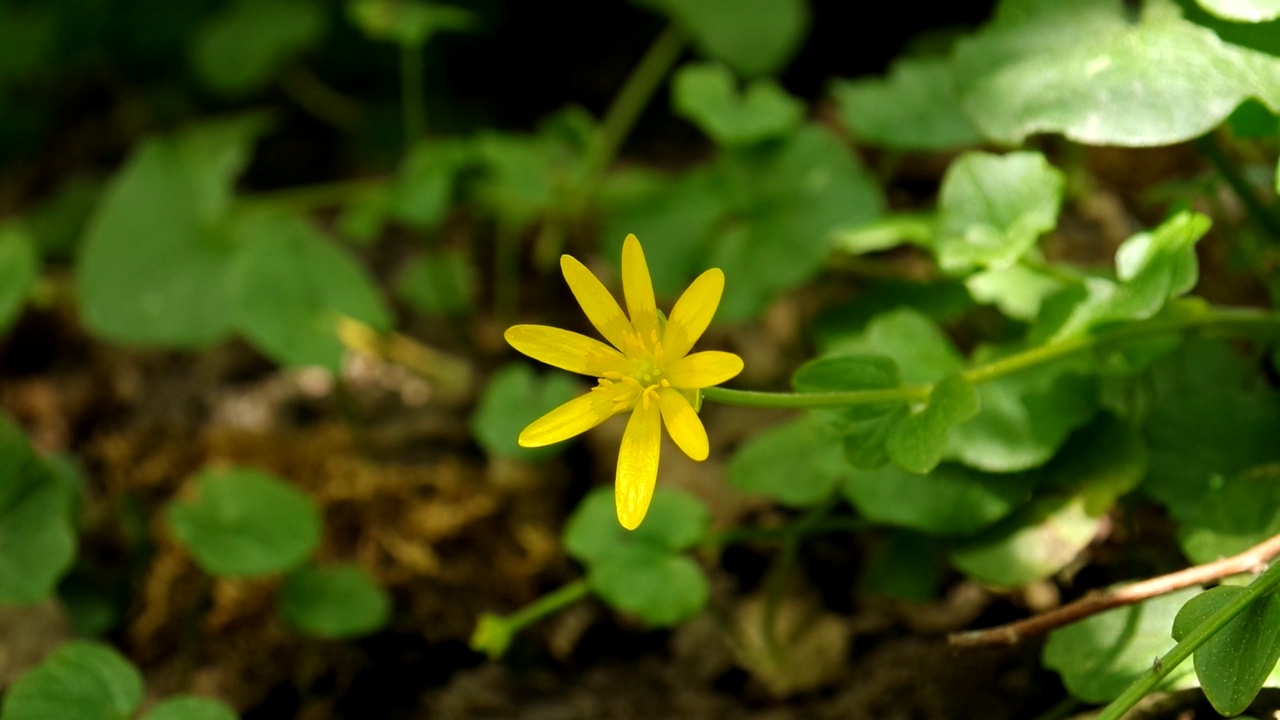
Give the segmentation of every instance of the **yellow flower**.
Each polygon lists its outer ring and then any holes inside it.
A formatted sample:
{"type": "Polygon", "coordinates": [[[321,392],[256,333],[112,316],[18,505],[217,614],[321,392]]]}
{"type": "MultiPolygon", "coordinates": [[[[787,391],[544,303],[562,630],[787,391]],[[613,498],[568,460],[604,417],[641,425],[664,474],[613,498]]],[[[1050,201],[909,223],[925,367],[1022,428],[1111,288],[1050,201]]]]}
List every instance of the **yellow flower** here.
{"type": "Polygon", "coordinates": [[[520,433],[519,445],[539,448],[578,435],[621,413],[632,411],[623,436],[618,460],[615,495],[619,522],[628,530],[638,527],[648,510],[656,481],[661,439],[659,426],[664,423],[677,446],[695,461],[706,460],[709,450],[706,432],[696,412],[700,389],[723,383],[740,373],[744,362],[734,353],[711,351],[688,353],[711,321],[723,293],[724,275],[718,268],[705,271],[682,294],[667,320],[657,311],[650,276],[640,244],[634,235],[627,235],[622,252],[622,282],[629,320],[611,294],[584,265],[569,255],[561,256],[561,267],[567,282],[591,323],[611,345],[559,328],[535,325],[515,325],[504,336],[515,349],[539,361],[569,371],[599,378],[599,386],[540,417],[520,433]]]}

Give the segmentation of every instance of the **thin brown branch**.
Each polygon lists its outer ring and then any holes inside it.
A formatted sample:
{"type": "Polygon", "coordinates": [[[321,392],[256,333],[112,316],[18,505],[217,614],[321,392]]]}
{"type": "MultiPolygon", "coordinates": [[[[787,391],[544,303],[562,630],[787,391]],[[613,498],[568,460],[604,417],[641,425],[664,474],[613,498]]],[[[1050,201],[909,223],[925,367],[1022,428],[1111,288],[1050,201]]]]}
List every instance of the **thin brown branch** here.
{"type": "Polygon", "coordinates": [[[1015,644],[1104,611],[1138,602],[1187,587],[1209,583],[1234,574],[1261,572],[1271,560],[1280,555],[1280,535],[1276,535],[1240,554],[1114,589],[1092,591],[1075,601],[1045,613],[997,627],[951,634],[947,640],[952,647],[971,647],[1015,644]]]}

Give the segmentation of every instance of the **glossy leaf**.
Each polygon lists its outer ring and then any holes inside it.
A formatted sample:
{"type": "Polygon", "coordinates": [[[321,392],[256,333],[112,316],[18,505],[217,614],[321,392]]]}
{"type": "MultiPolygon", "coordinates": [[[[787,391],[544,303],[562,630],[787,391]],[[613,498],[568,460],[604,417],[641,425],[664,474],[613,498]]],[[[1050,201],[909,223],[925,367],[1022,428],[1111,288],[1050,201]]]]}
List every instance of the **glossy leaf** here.
{"type": "Polygon", "coordinates": [[[1008,267],[1034,247],[1039,237],[1056,225],[1065,186],[1065,177],[1038,152],[1017,152],[1001,156],[969,151],[950,165],[944,178],[939,197],[938,235],[935,246],[939,262],[949,270],[961,270],[973,267],[1008,267]]]}
{"type": "MultiPolygon", "coordinates": [[[[1042,659],[1045,666],[1058,672],[1071,694],[1084,702],[1103,703],[1118,697],[1138,676],[1151,671],[1153,662],[1173,647],[1174,643],[1169,633],[1180,607],[1199,592],[1190,588],[1155,597],[1139,603],[1106,611],[1053,631],[1044,647],[1042,659]]],[[[1184,663],[1170,672],[1160,685],[1161,689],[1170,690],[1194,685],[1195,680],[1189,665],[1184,663]]]]}
{"type": "Polygon", "coordinates": [[[832,89],[839,111],[841,123],[865,143],[898,150],[936,151],[979,144],[982,139],[963,113],[950,61],[940,57],[906,58],[895,60],[886,77],[836,82],[832,89]]]}
{"type": "Polygon", "coordinates": [[[178,696],[164,699],[153,706],[141,720],[237,720],[239,716],[229,707],[222,702],[208,698],[192,696],[178,696]]]}
{"type": "Polygon", "coordinates": [[[745,76],[756,76],[777,72],[783,68],[802,44],[808,30],[810,13],[806,0],[645,0],[641,3],[666,13],[691,36],[695,45],[706,55],[723,61],[745,76]]]}
{"type": "Polygon", "coordinates": [[[1025,478],[1014,475],[1000,475],[983,473],[953,464],[942,464],[927,474],[918,474],[890,464],[875,470],[857,471],[849,474],[843,485],[844,495],[862,515],[873,522],[911,529],[933,535],[967,535],[986,527],[1006,516],[1028,497],[1033,489],[1025,478]]]}
{"type": "Polygon", "coordinates": [[[952,427],[975,416],[980,410],[979,396],[972,385],[960,375],[952,375],[938,382],[934,387],[924,407],[906,416],[887,440],[886,447],[890,459],[903,468],[916,473],[929,473],[941,460],[948,443],[948,433],[952,427]]]}
{"type": "Polygon", "coordinates": [[[409,261],[397,278],[396,294],[417,312],[428,317],[463,314],[472,308],[478,283],[475,265],[464,253],[447,250],[425,252],[409,261]]]}
{"type": "Polygon", "coordinates": [[[284,64],[320,40],[325,30],[324,9],[311,0],[238,0],[220,13],[206,21],[194,39],[191,52],[191,61],[198,76],[209,87],[224,94],[237,95],[260,89],[268,83],[284,64]]]}
{"type": "Polygon", "coordinates": [[[263,472],[250,469],[208,469],[196,477],[196,497],[170,502],[165,514],[174,535],[192,555],[201,569],[212,575],[231,577],[253,577],[285,572],[300,565],[320,543],[321,514],[310,497],[285,481],[263,472]]]}
{"type": "Polygon", "coordinates": [[[281,588],[279,609],[282,617],[291,625],[309,634],[323,638],[351,638],[369,634],[383,627],[389,619],[391,604],[390,595],[362,568],[354,563],[323,567],[307,565],[291,573],[281,588]]]}
{"type": "Polygon", "coordinates": [[[716,166],[728,194],[735,199],[731,213],[712,242],[705,266],[720,267],[734,281],[727,283],[717,318],[724,321],[753,319],[762,308],[778,294],[810,279],[827,261],[834,231],[866,222],[877,216],[884,200],[873,179],[837,136],[818,125],[805,125],[782,142],[750,151],[743,150],[723,156],[716,166]]]}
{"type": "Polygon", "coordinates": [[[25,305],[29,294],[37,279],[39,271],[39,260],[31,236],[22,228],[13,224],[0,225],[0,333],[4,332],[17,318],[25,305]]]}
{"type": "Polygon", "coordinates": [[[0,714],[0,720],[50,720],[54,718],[75,718],[79,720],[129,720],[143,700],[143,677],[133,665],[112,648],[98,643],[75,641],[61,646],[37,666],[20,677],[5,694],[0,714]]]}
{"type": "Polygon", "coordinates": [[[710,517],[707,508],[694,497],[685,493],[664,488],[660,484],[655,490],[652,502],[643,524],[633,531],[627,531],[617,523],[613,488],[598,488],[586,496],[565,525],[563,540],[566,553],[588,565],[602,562],[615,555],[628,552],[627,548],[637,545],[656,549],[666,553],[674,553],[687,549],[705,537],[709,527],[710,517]]]}
{"type": "Polygon", "coordinates": [[[1050,275],[1022,265],[1013,265],[999,269],[988,269],[965,278],[965,284],[976,301],[995,305],[1008,317],[1026,321],[1034,320],[1039,316],[1042,304],[1049,297],[1063,288],[1062,282],[1050,275]]]}
{"type": "Polygon", "coordinates": [[[752,437],[735,452],[727,467],[728,480],[737,488],[748,493],[764,494],[787,506],[804,507],[816,505],[828,498],[850,472],[844,458],[841,438],[828,426],[812,418],[803,418],[772,427],[752,437]]]}
{"type": "Polygon", "coordinates": [[[381,331],[390,328],[390,318],[374,282],[355,260],[329,241],[311,223],[297,218],[264,216],[247,219],[234,232],[240,245],[230,271],[230,289],[237,327],[259,348],[280,363],[295,366],[316,365],[338,372],[344,348],[335,331],[340,316],[349,316],[381,331]]]}
{"type": "Polygon", "coordinates": [[[652,627],[672,626],[701,612],[709,598],[709,584],[700,567],[689,558],[646,545],[632,545],[591,566],[587,578],[592,590],[613,608],[636,615],[652,627]]]}
{"type": "MultiPolygon", "coordinates": [[[[1271,593],[1256,600],[1196,650],[1194,657],[1195,672],[1206,695],[1216,711],[1227,716],[1236,715],[1248,708],[1280,660],[1280,598],[1271,593]]],[[[1235,586],[1219,586],[1190,598],[1178,613],[1172,628],[1173,639],[1180,641],[1212,615],[1236,599],[1246,588],[1235,586]]]]}
{"type": "Polygon", "coordinates": [[[0,416],[0,603],[35,603],[52,595],[59,580],[70,568],[75,558],[77,539],[72,517],[77,491],[68,478],[47,461],[36,456],[22,432],[4,416],[0,416]]]}
{"type": "Polygon", "coordinates": [[[1217,126],[1245,99],[1256,96],[1275,110],[1280,102],[1280,59],[1221,41],[1212,31],[1185,20],[1171,3],[1148,2],[1138,22],[1131,21],[1121,0],[1083,0],[1066,4],[1053,0],[1004,0],[995,19],[978,34],[957,44],[954,60],[963,105],[985,136],[1002,143],[1017,144],[1030,134],[1055,131],[1084,144],[1138,146],[1168,145],[1198,137],[1217,126]]]}
{"type": "Polygon", "coordinates": [[[472,435],[487,452],[502,457],[530,460],[544,459],[564,450],[566,443],[560,443],[542,448],[522,448],[516,439],[524,428],[539,417],[583,392],[584,388],[569,375],[556,372],[539,375],[526,363],[511,363],[500,368],[491,376],[482,393],[470,423],[472,435]]]}
{"type": "Polygon", "coordinates": [[[82,316],[89,330],[118,343],[149,346],[202,347],[223,338],[230,332],[233,322],[228,281],[233,249],[224,221],[237,175],[248,160],[251,142],[264,127],[261,117],[251,116],[201,125],[175,137],[146,139],[109,184],[88,226],[77,266],[78,299],[82,316]]]}
{"type": "Polygon", "coordinates": [[[964,360],[955,349],[950,340],[932,319],[915,309],[904,307],[879,314],[872,318],[862,330],[848,334],[827,336],[827,352],[832,354],[859,353],[887,355],[900,368],[903,381],[908,384],[930,383],[961,371],[964,367],[964,360]]]}
{"type": "Polygon", "coordinates": [[[1179,541],[1188,558],[1195,564],[1205,563],[1240,553],[1265,540],[1280,533],[1280,463],[1253,469],[1226,479],[1216,477],[1209,490],[1200,501],[1198,509],[1190,517],[1179,524],[1179,541]]]}
{"type": "Polygon", "coordinates": [[[1249,22],[1253,23],[1274,20],[1280,16],[1280,0],[1198,0],[1199,4],[1208,11],[1224,19],[1241,22],[1249,22]]]}
{"type": "Polygon", "coordinates": [[[754,80],[740,92],[732,72],[723,65],[707,63],[686,65],[673,77],[672,104],[675,112],[697,124],[704,132],[718,143],[725,146],[751,144],[784,134],[798,127],[805,114],[805,106],[770,79],[754,80]]]}

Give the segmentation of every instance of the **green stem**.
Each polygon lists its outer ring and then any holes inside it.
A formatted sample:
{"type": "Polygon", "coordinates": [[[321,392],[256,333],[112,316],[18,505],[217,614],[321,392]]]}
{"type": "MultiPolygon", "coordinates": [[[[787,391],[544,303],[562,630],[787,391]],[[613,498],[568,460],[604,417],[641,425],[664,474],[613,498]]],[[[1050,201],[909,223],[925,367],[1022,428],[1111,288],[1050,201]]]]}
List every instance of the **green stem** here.
{"type": "Polygon", "coordinates": [[[402,44],[400,56],[401,96],[403,127],[406,147],[410,146],[425,134],[425,108],[423,62],[423,48],[421,43],[402,44]]]}
{"type": "MultiPolygon", "coordinates": [[[[1072,354],[1102,346],[1156,335],[1192,330],[1230,334],[1245,334],[1260,331],[1280,332],[1280,315],[1272,312],[1243,308],[1214,308],[1197,313],[1134,322],[1086,335],[1034,347],[967,370],[961,375],[972,384],[981,384],[1053,361],[1072,354]]],[[[926,384],[884,389],[817,393],[791,393],[748,391],[711,387],[702,391],[705,398],[715,402],[749,407],[805,409],[843,407],[891,402],[917,402],[927,399],[934,385],[926,384]]]]}
{"type": "Polygon", "coordinates": [[[607,110],[601,123],[589,156],[587,166],[587,188],[595,186],[594,180],[609,165],[646,106],[680,56],[685,46],[684,35],[672,24],[657,37],[637,66],[636,66],[607,110]]]}
{"type": "Polygon", "coordinates": [[[1252,218],[1262,228],[1275,240],[1280,240],[1280,218],[1270,208],[1263,204],[1254,190],[1214,137],[1210,134],[1201,137],[1196,142],[1197,147],[1221,175],[1241,201],[1252,218]]]}
{"type": "Polygon", "coordinates": [[[504,620],[510,630],[514,633],[586,597],[590,591],[589,585],[585,579],[579,579],[563,586],[550,593],[541,597],[512,614],[505,616],[504,620]]]}
{"type": "Polygon", "coordinates": [[[1280,563],[1276,563],[1247,586],[1246,590],[1238,595],[1234,600],[1213,614],[1193,630],[1135,681],[1097,716],[1095,720],[1119,720],[1144,697],[1153,690],[1175,668],[1190,657],[1197,649],[1255,601],[1280,584],[1280,563]]]}

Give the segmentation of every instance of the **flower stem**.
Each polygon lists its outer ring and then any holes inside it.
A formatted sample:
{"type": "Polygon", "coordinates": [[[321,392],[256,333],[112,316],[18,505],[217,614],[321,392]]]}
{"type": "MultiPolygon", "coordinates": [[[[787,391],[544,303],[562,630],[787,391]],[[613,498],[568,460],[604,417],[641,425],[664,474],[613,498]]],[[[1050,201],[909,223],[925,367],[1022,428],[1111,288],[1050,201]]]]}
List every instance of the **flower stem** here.
{"type": "Polygon", "coordinates": [[[563,586],[541,597],[517,611],[507,616],[500,616],[487,613],[481,616],[470,642],[470,646],[475,650],[484,652],[492,658],[500,657],[506,650],[515,634],[524,628],[586,597],[591,592],[586,579],[580,579],[563,586]]]}
{"type": "MultiPolygon", "coordinates": [[[[1162,334],[1193,330],[1232,335],[1262,332],[1280,333],[1280,314],[1248,308],[1213,308],[1169,317],[1132,322],[1084,335],[1033,347],[967,370],[961,375],[972,384],[981,384],[1053,361],[1072,354],[1093,348],[1162,334]]],[[[928,398],[934,385],[926,384],[883,389],[817,393],[793,393],[746,391],[715,387],[702,389],[704,397],[711,401],[748,407],[805,409],[842,407],[890,402],[918,402],[928,398]]]]}
{"type": "Polygon", "coordinates": [[[685,46],[685,38],[673,24],[666,29],[658,36],[629,76],[607,110],[602,120],[588,159],[587,187],[595,186],[593,181],[611,163],[624,140],[668,73],[680,56],[685,46]]]}
{"type": "Polygon", "coordinates": [[[1255,601],[1280,584],[1280,563],[1276,563],[1252,582],[1234,600],[1211,615],[1193,630],[1157,661],[1149,671],[1145,672],[1097,716],[1095,720],[1119,720],[1144,697],[1154,689],[1176,667],[1191,656],[1197,649],[1255,601]]]}

